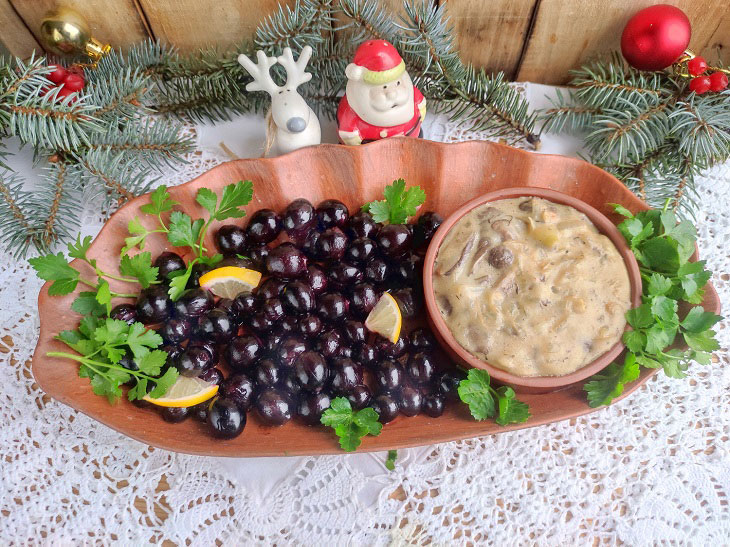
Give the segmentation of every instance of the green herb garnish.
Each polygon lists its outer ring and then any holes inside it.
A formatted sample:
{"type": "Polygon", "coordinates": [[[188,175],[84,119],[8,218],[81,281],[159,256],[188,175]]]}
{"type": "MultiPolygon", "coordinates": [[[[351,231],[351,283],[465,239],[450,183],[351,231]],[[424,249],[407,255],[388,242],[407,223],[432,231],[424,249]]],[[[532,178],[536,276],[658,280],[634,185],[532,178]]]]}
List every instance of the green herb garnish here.
{"type": "Polygon", "coordinates": [[[378,420],[378,415],[376,411],[369,407],[354,412],[348,399],[344,397],[337,397],[331,401],[331,406],[322,414],[321,423],[326,426],[332,427],[339,439],[339,443],[344,451],[355,451],[361,443],[362,437],[369,434],[375,436],[379,435],[383,426],[378,420]]]}
{"type": "Polygon", "coordinates": [[[395,468],[395,464],[398,455],[397,450],[389,450],[387,456],[387,458],[385,462],[385,466],[388,470],[393,471],[395,468]]]}
{"type": "Polygon", "coordinates": [[[415,186],[405,189],[405,181],[402,179],[397,179],[391,185],[387,185],[384,190],[384,194],[385,200],[371,202],[362,206],[362,210],[366,212],[370,212],[376,222],[395,224],[403,224],[407,222],[408,217],[415,215],[418,207],[425,202],[426,194],[419,186],[415,186]]]}
{"type": "Polygon", "coordinates": [[[503,426],[513,423],[521,423],[527,421],[530,416],[528,405],[518,400],[513,389],[507,386],[503,386],[496,389],[490,385],[490,377],[487,371],[478,369],[472,369],[468,371],[466,379],[461,380],[458,387],[458,393],[461,401],[468,405],[472,415],[476,420],[481,421],[496,416],[496,423],[503,426]]]}

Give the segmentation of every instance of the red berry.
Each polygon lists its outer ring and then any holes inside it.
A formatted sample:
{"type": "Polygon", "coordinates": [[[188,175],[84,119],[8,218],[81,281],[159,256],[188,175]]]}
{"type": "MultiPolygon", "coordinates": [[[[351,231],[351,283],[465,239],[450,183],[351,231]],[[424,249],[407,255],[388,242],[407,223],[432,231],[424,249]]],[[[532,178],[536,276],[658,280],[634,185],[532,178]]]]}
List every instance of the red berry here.
{"type": "Polygon", "coordinates": [[[698,94],[702,94],[710,90],[711,83],[710,82],[710,78],[706,76],[699,76],[701,77],[696,77],[691,80],[689,86],[690,90],[698,94]]]}
{"type": "Polygon", "coordinates": [[[58,91],[57,96],[57,100],[61,101],[62,100],[67,98],[68,97],[73,97],[73,99],[69,102],[73,102],[77,99],[75,96],[75,92],[72,91],[64,87],[60,87],[58,91]]]}
{"type": "Polygon", "coordinates": [[[69,73],[64,67],[56,65],[50,65],[49,68],[54,68],[53,72],[52,72],[46,77],[51,81],[56,84],[62,83],[67,77],[69,73]]]}
{"type": "Polygon", "coordinates": [[[63,87],[73,92],[81,91],[84,88],[85,84],[84,78],[76,74],[69,74],[63,83],[63,87]]]}
{"type": "Polygon", "coordinates": [[[698,76],[702,74],[706,71],[708,67],[707,63],[704,58],[700,56],[697,56],[688,61],[688,71],[690,75],[694,76],[698,76]]]}
{"type": "Polygon", "coordinates": [[[728,84],[728,76],[722,72],[713,72],[709,77],[710,83],[710,90],[717,92],[721,91],[727,88],[728,84]]]}

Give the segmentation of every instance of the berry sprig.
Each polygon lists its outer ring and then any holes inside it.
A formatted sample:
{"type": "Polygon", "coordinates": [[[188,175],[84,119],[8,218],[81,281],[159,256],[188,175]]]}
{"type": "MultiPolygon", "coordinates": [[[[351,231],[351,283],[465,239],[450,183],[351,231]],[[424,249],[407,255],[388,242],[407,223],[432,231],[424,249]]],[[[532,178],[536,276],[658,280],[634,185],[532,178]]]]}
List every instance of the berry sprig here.
{"type": "Polygon", "coordinates": [[[44,95],[52,91],[52,89],[58,89],[57,93],[57,97],[64,99],[73,96],[78,92],[83,90],[85,86],[85,80],[80,70],[76,70],[72,67],[68,69],[58,65],[49,67],[55,69],[47,77],[50,81],[54,83],[56,87],[43,89],[42,94],[44,95]]]}
{"type": "Polygon", "coordinates": [[[698,94],[703,94],[709,91],[718,92],[722,91],[728,87],[728,76],[722,70],[710,67],[704,58],[700,56],[693,56],[687,63],[687,71],[689,76],[693,76],[688,88],[698,94]],[[708,75],[706,72],[713,71],[708,75]]]}

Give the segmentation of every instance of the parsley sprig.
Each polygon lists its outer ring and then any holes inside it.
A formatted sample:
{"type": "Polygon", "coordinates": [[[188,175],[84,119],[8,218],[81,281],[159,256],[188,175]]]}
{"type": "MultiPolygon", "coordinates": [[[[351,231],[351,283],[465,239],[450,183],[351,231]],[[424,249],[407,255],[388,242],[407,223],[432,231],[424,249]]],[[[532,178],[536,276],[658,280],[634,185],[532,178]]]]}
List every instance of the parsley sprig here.
{"type": "Polygon", "coordinates": [[[332,427],[339,439],[339,443],[344,451],[354,451],[360,446],[362,437],[369,434],[375,436],[379,435],[383,426],[378,420],[378,414],[373,408],[367,407],[357,411],[353,410],[348,399],[344,397],[337,397],[331,401],[331,406],[323,413],[320,421],[323,425],[332,427]]]}
{"type": "Polygon", "coordinates": [[[407,222],[408,217],[415,215],[418,207],[425,202],[426,196],[425,192],[419,186],[415,186],[405,189],[405,183],[404,179],[397,179],[391,185],[387,185],[384,190],[384,194],[385,200],[375,201],[366,204],[362,206],[362,210],[366,212],[370,212],[376,222],[395,224],[403,224],[407,222]]]}
{"type": "Polygon", "coordinates": [[[623,339],[628,351],[623,363],[614,362],[584,385],[591,408],[607,404],[622,393],[625,385],[638,378],[640,367],[662,368],[667,375],[674,378],[683,378],[692,361],[708,365],[711,361],[711,352],[719,348],[713,327],[723,317],[706,311],[699,305],[692,307],[682,319],[679,315],[679,301],[683,300],[691,304],[701,304],[705,286],[712,274],[705,268],[705,261],[689,262],[690,257],[694,252],[697,235],[694,226],[687,220],[679,222],[674,213],[668,209],[643,211],[635,215],[622,206],[614,205],[615,211],[626,218],[618,227],[630,246],[639,263],[643,284],[642,305],[627,312],[626,319],[632,330],[624,332],[623,339]],[[678,336],[687,344],[687,350],[671,348],[678,336]]]}
{"type": "Polygon", "coordinates": [[[495,389],[491,386],[490,377],[486,370],[476,369],[470,369],[467,374],[467,378],[460,381],[458,388],[458,393],[461,401],[468,405],[472,416],[479,421],[496,416],[496,423],[503,426],[513,423],[521,423],[527,421],[530,416],[529,408],[527,404],[518,400],[514,391],[511,387],[503,386],[495,389]]]}

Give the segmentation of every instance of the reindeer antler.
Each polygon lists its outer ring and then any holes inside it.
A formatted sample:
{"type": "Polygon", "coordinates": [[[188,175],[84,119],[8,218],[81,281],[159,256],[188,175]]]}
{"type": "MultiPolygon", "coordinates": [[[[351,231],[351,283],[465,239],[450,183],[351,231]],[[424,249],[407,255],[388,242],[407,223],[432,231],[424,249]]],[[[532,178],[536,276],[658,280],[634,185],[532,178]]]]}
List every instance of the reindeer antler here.
{"type": "Polygon", "coordinates": [[[269,70],[277,61],[276,57],[268,57],[262,50],[257,51],[258,64],[254,64],[245,54],[238,55],[238,61],[253,78],[255,80],[246,85],[246,91],[252,91],[262,90],[272,95],[281,89],[274,81],[271,76],[269,70]]]}
{"type": "Polygon", "coordinates": [[[311,57],[312,49],[310,46],[305,46],[302,50],[296,63],[293,58],[292,50],[288,47],[283,50],[283,54],[277,58],[278,62],[286,69],[287,77],[285,87],[291,87],[295,88],[302,84],[307,82],[312,78],[312,74],[305,72],[306,65],[311,57]]]}

